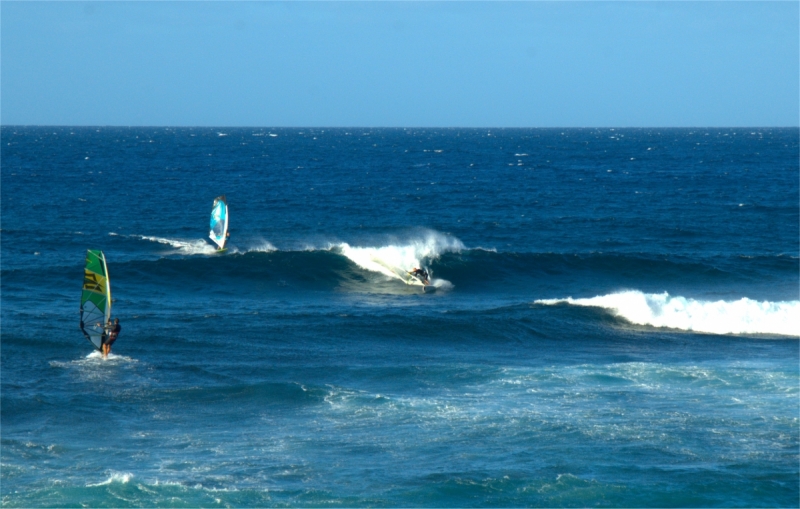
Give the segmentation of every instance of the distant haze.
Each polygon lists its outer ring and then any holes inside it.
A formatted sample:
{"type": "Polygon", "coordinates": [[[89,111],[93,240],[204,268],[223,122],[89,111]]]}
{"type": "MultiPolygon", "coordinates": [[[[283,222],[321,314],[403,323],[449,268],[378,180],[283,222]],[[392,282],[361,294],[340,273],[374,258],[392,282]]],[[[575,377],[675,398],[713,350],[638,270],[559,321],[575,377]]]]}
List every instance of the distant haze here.
{"type": "Polygon", "coordinates": [[[2,2],[1,6],[0,122],[4,125],[334,126],[543,127],[620,126],[800,126],[800,14],[798,2],[268,2],[2,2]]]}

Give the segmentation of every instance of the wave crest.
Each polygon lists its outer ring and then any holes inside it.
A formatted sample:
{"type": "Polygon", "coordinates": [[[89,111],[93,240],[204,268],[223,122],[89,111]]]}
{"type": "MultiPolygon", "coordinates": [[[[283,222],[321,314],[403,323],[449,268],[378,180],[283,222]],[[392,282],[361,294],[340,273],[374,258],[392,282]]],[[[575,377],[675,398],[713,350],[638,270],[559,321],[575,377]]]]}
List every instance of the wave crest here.
{"type": "Polygon", "coordinates": [[[587,306],[604,308],[634,324],[661,327],[716,334],[774,334],[792,336],[800,336],[800,301],[777,302],[757,301],[745,298],[734,301],[704,301],[678,296],[672,297],[666,292],[659,294],[646,294],[639,291],[626,291],[590,298],[574,299],[570,297],[565,299],[549,299],[535,300],[536,304],[551,305],[564,303],[579,306],[587,306]]]}
{"type": "Polygon", "coordinates": [[[404,243],[390,244],[379,247],[353,247],[346,243],[331,245],[332,250],[339,252],[363,269],[380,273],[393,278],[404,279],[402,276],[405,272],[424,265],[436,259],[444,253],[461,251],[466,248],[460,240],[435,232],[429,232],[424,237],[410,240],[404,243]]]}

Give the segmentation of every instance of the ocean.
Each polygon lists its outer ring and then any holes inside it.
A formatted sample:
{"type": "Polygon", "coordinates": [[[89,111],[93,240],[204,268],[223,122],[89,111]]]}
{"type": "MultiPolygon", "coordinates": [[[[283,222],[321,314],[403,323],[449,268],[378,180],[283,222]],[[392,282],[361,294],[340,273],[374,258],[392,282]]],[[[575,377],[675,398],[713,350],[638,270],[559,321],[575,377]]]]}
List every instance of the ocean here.
{"type": "Polygon", "coordinates": [[[487,129],[1,127],[2,175],[2,332],[0,490],[3,507],[517,507],[521,506],[684,507],[797,507],[800,496],[800,208],[799,129],[759,128],[626,129],[487,129]],[[105,252],[120,335],[109,358],[104,360],[79,331],[79,303],[87,248],[105,252]],[[211,203],[224,193],[230,206],[229,251],[217,255],[208,238],[211,203]],[[393,271],[427,267],[436,292],[407,285],[393,271]]]}

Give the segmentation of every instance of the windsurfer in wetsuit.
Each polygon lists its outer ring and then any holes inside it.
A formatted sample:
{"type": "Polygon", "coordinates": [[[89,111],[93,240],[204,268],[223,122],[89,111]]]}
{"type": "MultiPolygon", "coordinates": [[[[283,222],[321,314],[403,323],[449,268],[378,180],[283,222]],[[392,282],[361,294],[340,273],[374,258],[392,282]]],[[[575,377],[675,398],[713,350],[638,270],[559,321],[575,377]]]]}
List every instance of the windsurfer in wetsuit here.
{"type": "Polygon", "coordinates": [[[429,284],[429,278],[428,280],[429,275],[425,269],[415,268],[409,273],[421,279],[424,284],[427,285],[429,284]]]}
{"type": "Polygon", "coordinates": [[[102,345],[102,353],[105,358],[111,351],[111,346],[116,340],[121,329],[118,318],[114,318],[113,326],[111,323],[107,324],[108,334],[103,336],[102,345]]]}

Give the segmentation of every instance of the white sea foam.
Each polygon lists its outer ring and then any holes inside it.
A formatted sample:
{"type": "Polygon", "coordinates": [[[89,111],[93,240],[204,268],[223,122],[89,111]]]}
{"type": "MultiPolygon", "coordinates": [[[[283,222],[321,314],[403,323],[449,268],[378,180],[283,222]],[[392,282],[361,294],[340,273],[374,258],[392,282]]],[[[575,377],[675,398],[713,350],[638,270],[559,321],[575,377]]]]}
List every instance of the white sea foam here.
{"type": "Polygon", "coordinates": [[[106,361],[129,362],[138,362],[137,360],[127,356],[110,353],[105,357],[103,357],[102,353],[96,350],[88,354],[85,359],[89,360],[98,361],[106,361]]]}
{"type": "Polygon", "coordinates": [[[451,282],[443,279],[431,277],[431,285],[435,287],[440,290],[452,290],[454,286],[451,282]]]}
{"type": "Polygon", "coordinates": [[[127,484],[134,476],[130,473],[115,473],[117,472],[111,474],[109,478],[104,481],[97,483],[90,483],[85,486],[92,487],[108,485],[114,483],[127,484]]]}
{"type": "Polygon", "coordinates": [[[379,247],[353,247],[346,243],[331,245],[332,249],[337,250],[360,267],[364,269],[402,280],[405,272],[422,266],[448,252],[457,252],[465,248],[459,239],[446,236],[437,232],[427,232],[422,237],[395,244],[390,244],[379,247]]]}
{"type": "Polygon", "coordinates": [[[535,300],[536,304],[552,305],[563,303],[580,306],[588,306],[604,308],[634,324],[646,325],[717,334],[775,334],[791,336],[800,336],[800,301],[784,301],[780,302],[758,301],[745,298],[733,301],[705,301],[677,296],[672,297],[668,293],[654,294],[647,294],[637,291],[625,291],[591,298],[572,299],[574,298],[535,300]]]}
{"type": "Polygon", "coordinates": [[[139,360],[127,356],[110,353],[107,357],[103,357],[101,352],[94,350],[84,357],[70,361],[50,361],[49,365],[53,367],[67,368],[71,368],[75,367],[80,368],[88,368],[93,369],[100,363],[104,362],[121,363],[126,362],[135,363],[139,360]]]}

